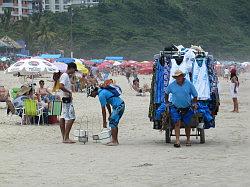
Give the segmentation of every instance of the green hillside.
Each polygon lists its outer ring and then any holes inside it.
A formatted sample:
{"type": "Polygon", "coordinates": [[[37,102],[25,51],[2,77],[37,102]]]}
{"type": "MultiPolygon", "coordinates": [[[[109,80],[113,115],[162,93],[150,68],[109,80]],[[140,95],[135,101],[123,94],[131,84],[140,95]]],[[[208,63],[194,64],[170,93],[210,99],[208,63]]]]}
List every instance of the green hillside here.
{"type": "MultiPolygon", "coordinates": [[[[90,58],[97,58],[114,55],[124,56],[131,59],[151,59],[154,54],[169,44],[181,44],[188,47],[191,44],[200,45],[219,59],[230,59],[245,60],[249,59],[250,47],[250,0],[145,0],[108,0],[110,1],[100,3],[99,7],[89,8],[73,8],[73,15],[72,31],[73,39],[73,47],[75,55],[79,57],[90,58]]],[[[14,23],[9,23],[7,19],[2,19],[0,30],[0,35],[7,34],[15,39],[25,39],[31,51],[35,52],[40,49],[46,51],[56,49],[64,50],[69,56],[70,42],[70,13],[60,13],[56,14],[48,13],[41,15],[34,15],[30,19],[21,21],[14,23]]]]}

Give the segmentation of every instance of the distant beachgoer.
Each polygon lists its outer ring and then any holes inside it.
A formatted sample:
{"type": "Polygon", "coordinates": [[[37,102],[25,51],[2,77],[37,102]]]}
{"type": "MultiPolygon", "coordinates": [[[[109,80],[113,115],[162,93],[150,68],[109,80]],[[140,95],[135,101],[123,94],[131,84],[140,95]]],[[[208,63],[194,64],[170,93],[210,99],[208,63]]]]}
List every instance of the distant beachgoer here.
{"type": "Polygon", "coordinates": [[[69,76],[74,74],[77,69],[77,67],[75,63],[69,63],[68,66],[67,71],[61,75],[60,80],[60,88],[62,92],[62,103],[63,101],[62,108],[62,113],[60,121],[60,125],[61,133],[62,133],[63,143],[74,143],[76,142],[70,139],[69,138],[69,134],[76,117],[72,100],[72,87],[71,83],[70,78],[69,76]]]}
{"type": "Polygon", "coordinates": [[[229,74],[230,72],[228,68],[226,67],[224,70],[224,79],[228,80],[229,78],[229,74]]]}
{"type": "Polygon", "coordinates": [[[116,96],[109,90],[108,89],[91,86],[87,90],[87,96],[94,97],[94,98],[98,95],[102,110],[103,124],[103,128],[107,128],[107,119],[106,108],[107,108],[109,115],[108,119],[109,121],[109,127],[111,128],[112,140],[111,142],[106,145],[113,146],[119,145],[118,136],[118,125],[121,118],[124,112],[125,108],[125,104],[123,100],[118,96],[116,96]],[[111,107],[112,105],[112,109],[111,111],[111,107]]]}
{"type": "Polygon", "coordinates": [[[231,71],[233,70],[231,70],[230,81],[231,79],[230,86],[230,92],[233,102],[234,107],[232,112],[236,112],[237,113],[239,112],[238,99],[239,84],[239,80],[236,73],[236,70],[231,71]]]}
{"type": "Polygon", "coordinates": [[[49,95],[52,95],[48,89],[49,88],[44,88],[44,84],[45,84],[43,80],[40,80],[39,82],[39,86],[41,86],[37,89],[36,94],[37,92],[38,97],[42,97],[40,98],[45,101],[49,100],[49,95]]]}
{"type": "Polygon", "coordinates": [[[131,71],[130,67],[129,69],[128,67],[125,72],[126,80],[127,78],[128,83],[130,83],[131,71]]]}
{"type": "Polygon", "coordinates": [[[133,84],[131,85],[133,89],[137,92],[136,96],[144,96],[146,92],[150,92],[150,89],[148,85],[146,84],[141,88],[140,86],[139,79],[137,78],[133,80],[133,84]]]}

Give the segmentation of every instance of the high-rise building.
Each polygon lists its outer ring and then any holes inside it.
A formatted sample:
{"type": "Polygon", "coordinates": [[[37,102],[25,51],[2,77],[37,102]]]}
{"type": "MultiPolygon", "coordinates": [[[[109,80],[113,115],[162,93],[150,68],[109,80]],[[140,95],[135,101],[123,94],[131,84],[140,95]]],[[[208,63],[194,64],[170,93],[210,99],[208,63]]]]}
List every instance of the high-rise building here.
{"type": "Polygon", "coordinates": [[[42,10],[42,0],[0,0],[0,14],[4,14],[4,9],[8,9],[11,11],[11,15],[13,20],[18,20],[22,18],[23,17],[27,17],[33,13],[36,12],[41,12],[42,10]]]}
{"type": "Polygon", "coordinates": [[[68,9],[71,5],[74,6],[82,5],[83,6],[89,6],[89,7],[93,6],[98,5],[99,1],[97,0],[0,0],[0,15],[4,13],[4,9],[10,9],[11,13],[12,19],[17,20],[21,19],[22,17],[26,17],[34,13],[39,12],[48,11],[57,12],[61,12],[68,11],[68,9]]]}

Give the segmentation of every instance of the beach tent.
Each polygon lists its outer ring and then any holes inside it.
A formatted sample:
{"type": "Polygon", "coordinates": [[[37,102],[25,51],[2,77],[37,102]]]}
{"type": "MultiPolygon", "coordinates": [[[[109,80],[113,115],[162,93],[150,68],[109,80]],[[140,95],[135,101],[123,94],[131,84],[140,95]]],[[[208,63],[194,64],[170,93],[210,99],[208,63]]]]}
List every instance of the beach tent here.
{"type": "Polygon", "coordinates": [[[106,57],[105,60],[109,60],[118,61],[123,61],[124,59],[124,57],[114,56],[109,56],[111,57],[106,57]]]}
{"type": "Polygon", "coordinates": [[[61,57],[63,55],[59,54],[42,54],[38,57],[45,59],[57,59],[61,57]]]}

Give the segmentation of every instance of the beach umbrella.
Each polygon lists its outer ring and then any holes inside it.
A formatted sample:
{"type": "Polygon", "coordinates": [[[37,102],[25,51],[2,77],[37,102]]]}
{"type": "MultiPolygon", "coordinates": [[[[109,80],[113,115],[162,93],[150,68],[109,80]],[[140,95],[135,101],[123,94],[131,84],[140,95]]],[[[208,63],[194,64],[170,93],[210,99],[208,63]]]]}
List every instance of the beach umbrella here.
{"type": "Polygon", "coordinates": [[[89,70],[82,64],[78,62],[76,63],[78,71],[84,74],[88,74],[89,72],[89,70]]]}
{"type": "Polygon", "coordinates": [[[32,59],[27,59],[18,61],[10,66],[5,72],[5,73],[10,74],[14,74],[19,73],[22,75],[27,75],[44,74],[52,74],[56,72],[58,72],[58,68],[56,66],[49,62],[45,60],[41,59],[36,59],[30,58],[32,59]]]}
{"type": "Polygon", "coordinates": [[[113,64],[109,62],[104,62],[96,67],[98,67],[98,69],[100,69],[109,68],[113,66],[113,64]]]}
{"type": "Polygon", "coordinates": [[[118,61],[115,61],[113,65],[114,66],[120,66],[122,63],[118,61]]]}
{"type": "Polygon", "coordinates": [[[60,62],[56,62],[52,64],[55,65],[58,69],[59,71],[64,73],[65,72],[66,72],[68,65],[64,63],[60,62]]]}

